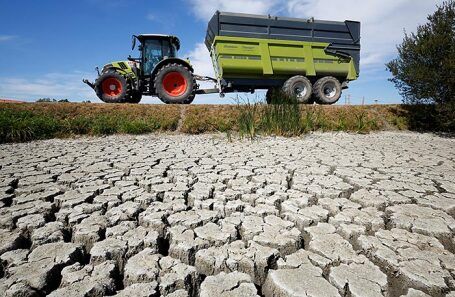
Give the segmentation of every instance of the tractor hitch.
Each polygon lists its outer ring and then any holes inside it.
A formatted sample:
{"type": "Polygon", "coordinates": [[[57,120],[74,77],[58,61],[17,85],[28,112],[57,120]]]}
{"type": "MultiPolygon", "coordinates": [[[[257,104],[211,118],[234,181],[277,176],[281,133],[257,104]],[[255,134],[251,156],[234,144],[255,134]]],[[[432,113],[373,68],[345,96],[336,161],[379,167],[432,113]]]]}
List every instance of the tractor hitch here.
{"type": "Polygon", "coordinates": [[[95,85],[88,80],[87,79],[83,79],[82,82],[86,84],[92,88],[94,91],[95,89],[95,85]]]}

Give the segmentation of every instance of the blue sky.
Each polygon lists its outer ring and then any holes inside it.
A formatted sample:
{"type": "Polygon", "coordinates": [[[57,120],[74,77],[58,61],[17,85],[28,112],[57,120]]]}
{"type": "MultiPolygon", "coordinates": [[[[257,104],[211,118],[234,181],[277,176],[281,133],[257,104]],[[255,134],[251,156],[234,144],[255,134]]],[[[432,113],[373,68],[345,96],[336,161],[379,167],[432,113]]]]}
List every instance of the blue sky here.
{"type": "MultiPolygon", "coordinates": [[[[92,90],[80,82],[82,78],[95,79],[94,67],[115,60],[123,60],[130,54],[137,56],[135,52],[131,52],[131,35],[139,33],[158,33],[178,35],[182,45],[180,56],[190,58],[198,74],[211,75],[212,71],[208,52],[203,44],[207,21],[216,10],[297,17],[336,20],[354,19],[362,21],[362,44],[361,77],[344,93],[351,95],[351,104],[360,103],[365,96],[365,103],[372,103],[377,99],[381,103],[398,103],[402,99],[389,81],[389,73],[385,71],[384,64],[396,55],[395,45],[401,41],[404,31],[414,31],[418,24],[424,23],[428,14],[435,10],[436,4],[443,1],[423,0],[287,0],[171,0],[165,1],[143,0],[79,0],[75,1],[55,0],[24,0],[12,1],[0,0],[0,98],[12,98],[33,101],[40,97],[67,98],[73,101],[89,100],[98,101],[92,90]]],[[[232,103],[234,95],[228,94],[224,100],[215,95],[198,96],[194,103],[232,103]]],[[[160,103],[157,98],[145,97],[144,103],[160,103]]],[[[344,95],[340,103],[345,101],[344,95]]]]}

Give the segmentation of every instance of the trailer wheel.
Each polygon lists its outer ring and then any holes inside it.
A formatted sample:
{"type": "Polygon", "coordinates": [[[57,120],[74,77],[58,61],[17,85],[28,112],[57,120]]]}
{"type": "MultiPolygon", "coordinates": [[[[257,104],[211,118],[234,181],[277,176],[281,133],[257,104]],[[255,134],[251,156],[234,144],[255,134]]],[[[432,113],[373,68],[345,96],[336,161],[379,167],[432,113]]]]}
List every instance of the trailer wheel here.
{"type": "Polygon", "coordinates": [[[342,89],[340,82],[336,78],[328,76],[329,77],[324,77],[320,79],[314,84],[313,91],[316,98],[316,102],[320,104],[333,104],[337,102],[341,97],[342,89]]]}
{"type": "Polygon", "coordinates": [[[306,77],[302,76],[294,76],[289,79],[285,82],[283,86],[283,90],[285,94],[291,97],[295,97],[299,103],[305,104],[308,103],[311,98],[312,92],[312,85],[310,81],[306,77]]]}
{"type": "Polygon", "coordinates": [[[128,97],[128,83],[125,77],[118,73],[113,71],[109,71],[99,76],[95,83],[95,91],[100,100],[107,103],[123,103],[127,101],[128,97]]]}
{"type": "Polygon", "coordinates": [[[186,67],[179,64],[172,63],[164,66],[157,72],[154,83],[154,87],[158,96],[162,102],[169,104],[188,104],[192,102],[195,96],[194,93],[196,86],[196,81],[191,71],[186,67]]]}

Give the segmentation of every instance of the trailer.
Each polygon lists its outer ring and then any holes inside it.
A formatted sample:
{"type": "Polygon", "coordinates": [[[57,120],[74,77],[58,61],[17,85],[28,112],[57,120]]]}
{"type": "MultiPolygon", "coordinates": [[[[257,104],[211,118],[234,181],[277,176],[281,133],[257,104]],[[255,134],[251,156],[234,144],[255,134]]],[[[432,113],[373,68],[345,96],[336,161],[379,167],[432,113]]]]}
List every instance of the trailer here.
{"type": "Polygon", "coordinates": [[[357,79],[360,72],[360,23],[355,21],[339,22],[232,13],[217,11],[208,23],[205,43],[210,52],[215,74],[214,78],[196,75],[190,61],[178,58],[177,53],[180,47],[180,41],[176,36],[157,34],[142,34],[133,36],[133,51],[138,40],[140,42],[139,49],[140,57],[106,64],[98,73],[98,77],[94,83],[87,80],[82,80],[95,90],[98,97],[103,101],[109,103],[139,103],[143,95],[158,96],[164,103],[175,104],[190,104],[197,94],[219,93],[222,97],[227,92],[253,92],[260,89],[267,90],[267,102],[271,102],[272,94],[279,92],[296,99],[301,103],[333,104],[339,100],[343,89],[347,88],[349,82],[357,79]],[[199,81],[211,81],[216,85],[211,89],[201,89],[199,81]]]}
{"type": "Polygon", "coordinates": [[[255,15],[221,12],[216,12],[209,22],[205,42],[211,56],[217,79],[223,93],[235,91],[248,92],[260,89],[266,89],[270,91],[282,88],[287,94],[295,96],[303,103],[311,103],[315,101],[322,104],[333,104],[341,97],[341,89],[347,88],[349,82],[357,79],[360,72],[359,66],[360,58],[360,23],[355,21],[348,21],[340,22],[255,15]]]}

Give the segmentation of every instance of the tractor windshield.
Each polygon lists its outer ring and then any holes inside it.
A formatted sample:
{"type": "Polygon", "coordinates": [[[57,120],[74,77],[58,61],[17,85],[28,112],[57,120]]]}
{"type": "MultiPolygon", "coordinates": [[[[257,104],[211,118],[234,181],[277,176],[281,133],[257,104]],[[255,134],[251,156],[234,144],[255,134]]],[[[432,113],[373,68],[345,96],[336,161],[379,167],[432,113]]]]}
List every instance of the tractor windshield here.
{"type": "Polygon", "coordinates": [[[143,44],[144,48],[143,49],[143,68],[144,74],[150,74],[153,70],[156,65],[166,57],[168,58],[176,56],[175,46],[171,44],[168,40],[151,39],[149,40],[145,40],[143,44]]]}
{"type": "Polygon", "coordinates": [[[149,74],[158,63],[162,60],[163,54],[162,50],[161,41],[159,40],[146,40],[144,43],[144,56],[143,58],[144,62],[143,66],[143,70],[145,74],[149,74]]]}

